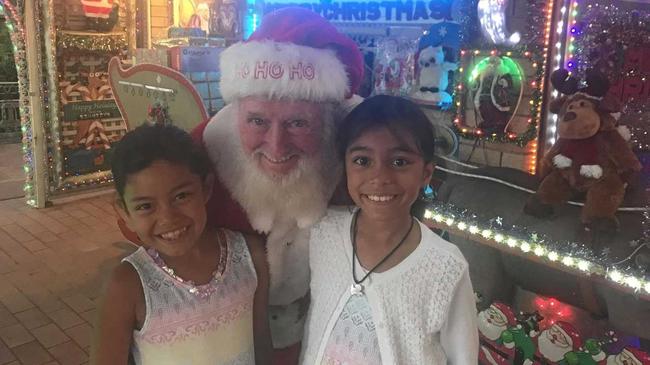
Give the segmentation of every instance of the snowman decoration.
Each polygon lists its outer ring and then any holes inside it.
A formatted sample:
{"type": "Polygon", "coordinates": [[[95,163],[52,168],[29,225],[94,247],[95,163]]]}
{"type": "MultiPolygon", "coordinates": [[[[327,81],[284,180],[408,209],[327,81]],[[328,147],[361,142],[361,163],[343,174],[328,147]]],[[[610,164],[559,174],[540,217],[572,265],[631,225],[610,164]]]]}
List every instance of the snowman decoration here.
{"type": "Polygon", "coordinates": [[[423,49],[419,52],[418,61],[419,70],[418,87],[412,97],[423,103],[442,106],[451,104],[452,98],[450,94],[446,91],[449,85],[449,72],[457,70],[458,66],[456,63],[445,61],[445,55],[442,46],[429,46],[423,49]]]}

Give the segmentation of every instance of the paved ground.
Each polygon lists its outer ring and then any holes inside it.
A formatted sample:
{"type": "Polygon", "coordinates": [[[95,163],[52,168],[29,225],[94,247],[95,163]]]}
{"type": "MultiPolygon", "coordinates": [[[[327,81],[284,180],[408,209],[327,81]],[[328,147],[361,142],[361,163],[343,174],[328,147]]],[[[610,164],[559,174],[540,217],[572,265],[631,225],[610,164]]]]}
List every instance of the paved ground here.
{"type": "Polygon", "coordinates": [[[59,204],[43,210],[28,208],[21,199],[0,201],[0,365],[28,365],[47,364],[74,365],[87,363],[93,323],[104,279],[119,259],[132,251],[133,247],[124,242],[115,223],[114,213],[110,204],[110,194],[59,204]]]}
{"type": "Polygon", "coordinates": [[[25,175],[23,169],[23,157],[20,144],[0,144],[0,200],[22,197],[24,193],[22,189],[25,179],[25,175]]]}

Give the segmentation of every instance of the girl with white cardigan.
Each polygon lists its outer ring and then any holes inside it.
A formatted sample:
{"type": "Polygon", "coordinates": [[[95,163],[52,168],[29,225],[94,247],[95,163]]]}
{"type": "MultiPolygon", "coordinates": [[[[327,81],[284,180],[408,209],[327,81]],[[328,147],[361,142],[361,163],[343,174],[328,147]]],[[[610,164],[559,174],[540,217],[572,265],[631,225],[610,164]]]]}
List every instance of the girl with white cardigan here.
{"type": "Polygon", "coordinates": [[[434,135],[432,126],[421,110],[414,103],[402,98],[382,95],[367,99],[351,112],[342,124],[338,136],[339,150],[344,157],[348,191],[357,208],[331,208],[327,215],[310,233],[311,300],[301,358],[302,365],[342,364],[371,365],[478,364],[478,337],[474,296],[469,276],[467,263],[458,248],[439,237],[411,215],[411,208],[423,188],[427,186],[433,172],[434,135]]]}

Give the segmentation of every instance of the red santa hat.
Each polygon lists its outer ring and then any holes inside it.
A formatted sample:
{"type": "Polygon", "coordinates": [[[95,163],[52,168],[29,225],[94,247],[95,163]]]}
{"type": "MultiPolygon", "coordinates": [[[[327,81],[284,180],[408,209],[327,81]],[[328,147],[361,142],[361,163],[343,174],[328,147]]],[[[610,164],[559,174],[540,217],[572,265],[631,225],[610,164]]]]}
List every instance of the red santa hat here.
{"type": "Polygon", "coordinates": [[[628,347],[627,347],[623,349],[622,353],[627,353],[628,356],[636,360],[642,364],[643,365],[650,365],[650,355],[646,352],[639,349],[628,347]]]}
{"type": "Polygon", "coordinates": [[[272,12],[263,18],[260,26],[247,41],[234,44],[222,52],[220,60],[221,76],[220,88],[224,100],[228,103],[238,98],[249,96],[262,96],[274,99],[308,100],[316,102],[341,101],[352,96],[359,89],[363,76],[363,57],[356,43],[348,37],[338,32],[334,26],[321,16],[305,8],[289,7],[272,12]]]}
{"type": "Polygon", "coordinates": [[[84,14],[86,17],[107,19],[109,17],[112,10],[114,1],[112,0],[81,0],[81,2],[84,14]]]}
{"type": "Polygon", "coordinates": [[[560,330],[560,331],[564,336],[568,342],[570,346],[574,349],[578,349],[582,346],[582,342],[581,337],[577,330],[570,324],[566,322],[562,321],[557,321],[553,326],[560,330]]]}
{"type": "Polygon", "coordinates": [[[494,310],[501,314],[503,318],[507,321],[506,325],[507,327],[511,327],[515,325],[516,323],[516,318],[511,308],[508,306],[500,302],[495,302],[491,304],[491,306],[494,310]]]}

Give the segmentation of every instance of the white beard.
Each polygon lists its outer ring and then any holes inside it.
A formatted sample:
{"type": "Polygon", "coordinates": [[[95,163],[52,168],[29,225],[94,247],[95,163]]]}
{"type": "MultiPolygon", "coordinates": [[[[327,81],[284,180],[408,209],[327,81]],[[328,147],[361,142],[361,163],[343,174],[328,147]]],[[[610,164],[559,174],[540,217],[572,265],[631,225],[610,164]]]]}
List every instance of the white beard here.
{"type": "Polygon", "coordinates": [[[488,319],[487,310],[480,313],[478,317],[478,328],[481,334],[485,337],[492,341],[499,339],[503,331],[507,329],[506,324],[501,326],[494,323],[489,322],[488,319]]]}
{"type": "Polygon", "coordinates": [[[270,293],[270,304],[285,305],[305,295],[309,286],[308,248],[309,228],[324,216],[330,199],[340,179],[342,169],[335,152],[331,122],[327,120],[322,121],[325,127],[323,144],[320,152],[312,158],[301,157],[296,168],[288,176],[278,177],[271,177],[259,169],[257,163],[243,151],[236,120],[236,104],[230,104],[221,110],[208,124],[203,135],[209,155],[216,168],[220,180],[238,203],[242,206],[253,228],[258,232],[267,234],[267,250],[271,276],[270,293]]]}
{"type": "Polygon", "coordinates": [[[552,362],[558,362],[563,359],[566,353],[572,350],[571,346],[565,347],[558,343],[554,343],[548,338],[547,334],[548,330],[542,332],[538,338],[538,348],[541,355],[552,362]]]}

